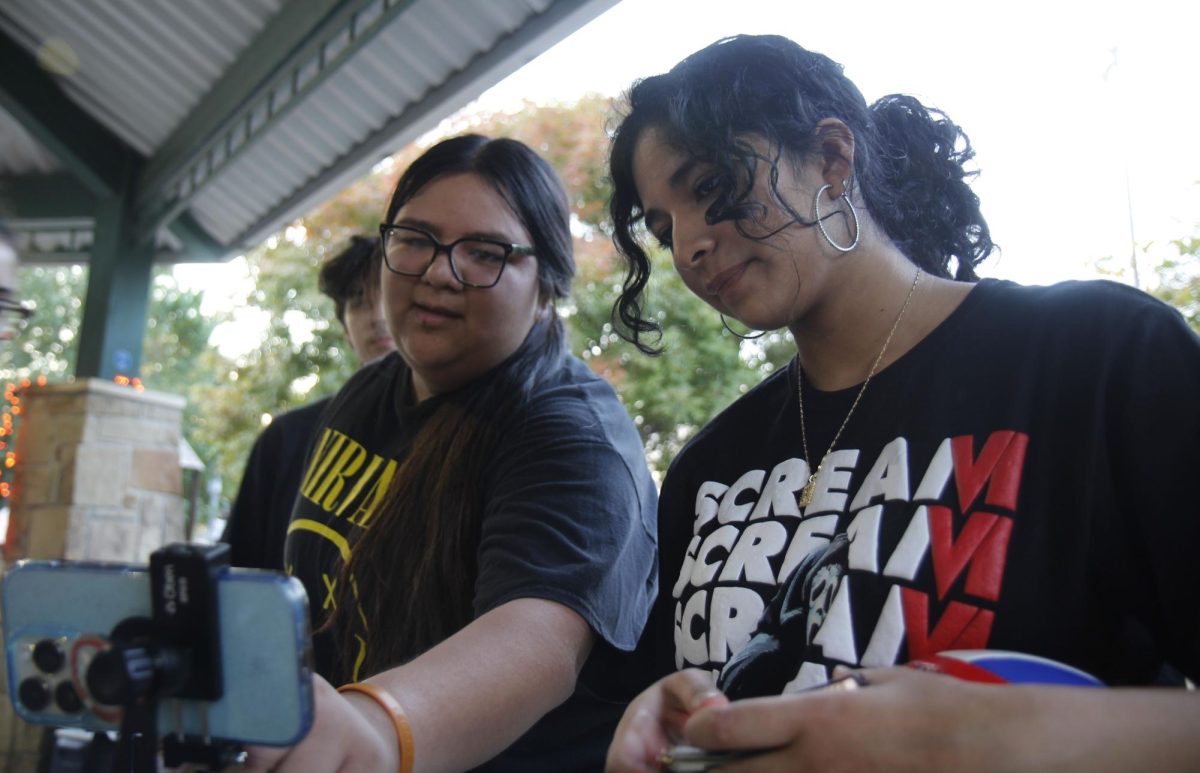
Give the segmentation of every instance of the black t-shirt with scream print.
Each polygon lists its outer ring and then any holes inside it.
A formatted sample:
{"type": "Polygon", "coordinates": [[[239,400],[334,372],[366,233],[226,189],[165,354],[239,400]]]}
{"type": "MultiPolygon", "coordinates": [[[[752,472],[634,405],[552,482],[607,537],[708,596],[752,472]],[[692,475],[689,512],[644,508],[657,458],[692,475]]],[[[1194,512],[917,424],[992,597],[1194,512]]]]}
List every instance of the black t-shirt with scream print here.
{"type": "MultiPolygon", "coordinates": [[[[502,755],[484,767],[489,770],[597,770],[633,684],[616,696],[613,685],[624,684],[624,663],[637,642],[655,595],[657,575],[654,523],[657,495],[634,424],[609,385],[578,359],[564,352],[554,374],[535,386],[519,417],[505,430],[486,468],[482,489],[484,500],[473,607],[475,617],[517,598],[549,599],[571,608],[587,621],[597,638],[573,696],[542,719],[502,755]]],[[[450,396],[435,396],[415,406],[405,404],[410,372],[398,353],[362,368],[336,395],[314,436],[286,544],[287,570],[305,583],[316,630],[337,598],[334,589],[342,563],[358,539],[369,539],[379,504],[419,428],[450,396]]],[[[329,677],[334,662],[330,635],[313,636],[317,672],[329,677]]]]}
{"type": "MultiPolygon", "coordinates": [[[[1084,669],[1111,684],[1147,683],[1168,663],[1194,679],[1200,675],[1200,525],[1195,482],[1200,463],[1200,341],[1174,310],[1131,288],[1107,282],[1073,282],[1042,288],[984,279],[946,320],[912,350],[873,378],[820,475],[809,507],[797,504],[809,473],[800,432],[795,360],[720,414],[678,455],[664,483],[660,504],[660,595],[645,639],[661,673],[692,666],[720,672],[720,685],[734,697],[775,694],[825,682],[835,664],[868,667],[892,665],[946,650],[1001,649],[1048,657],[1084,669]]],[[[808,445],[814,455],[825,451],[853,403],[859,387],[823,393],[803,382],[808,445]]]]}

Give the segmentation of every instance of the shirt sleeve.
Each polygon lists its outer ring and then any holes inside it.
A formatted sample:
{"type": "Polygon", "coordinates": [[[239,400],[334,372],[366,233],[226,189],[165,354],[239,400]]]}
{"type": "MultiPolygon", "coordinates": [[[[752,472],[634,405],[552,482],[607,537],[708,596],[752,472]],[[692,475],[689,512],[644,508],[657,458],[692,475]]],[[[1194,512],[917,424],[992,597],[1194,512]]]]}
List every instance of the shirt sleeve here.
{"type": "Polygon", "coordinates": [[[561,603],[581,615],[599,637],[621,650],[633,649],[645,623],[656,585],[656,550],[653,522],[657,498],[636,433],[623,407],[612,398],[618,413],[600,411],[586,399],[541,400],[528,420],[502,440],[487,479],[474,604],[476,616],[517,598],[540,598],[561,603]]]}
{"type": "Polygon", "coordinates": [[[1148,298],[1127,326],[1121,360],[1108,385],[1108,445],[1119,521],[1115,536],[1128,552],[1126,602],[1152,638],[1164,659],[1193,679],[1200,678],[1200,564],[1194,552],[1200,541],[1200,508],[1195,497],[1197,476],[1200,472],[1200,340],[1177,311],[1148,298]]]}

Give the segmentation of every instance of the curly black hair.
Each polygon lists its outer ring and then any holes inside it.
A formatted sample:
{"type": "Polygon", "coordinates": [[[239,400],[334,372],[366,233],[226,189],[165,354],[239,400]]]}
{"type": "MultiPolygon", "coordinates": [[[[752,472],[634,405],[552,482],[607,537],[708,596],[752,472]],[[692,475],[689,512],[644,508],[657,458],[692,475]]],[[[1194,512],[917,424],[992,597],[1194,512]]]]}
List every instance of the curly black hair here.
{"type": "Polygon", "coordinates": [[[767,177],[776,202],[797,223],[812,225],[777,192],[778,166],[785,153],[802,160],[818,152],[823,138],[819,122],[829,117],[841,120],[855,136],[854,173],[850,186],[859,190],[866,209],[900,250],[927,273],[964,280],[976,280],[975,268],[994,248],[976,196],[967,183],[976,173],[965,168],[974,155],[968,136],[943,113],[908,96],[889,95],[868,106],[859,89],[844,75],[841,64],[777,35],[727,37],[687,57],[667,73],[640,80],[628,91],[626,112],[614,134],[609,156],[613,192],[610,203],[615,245],[629,265],[623,287],[612,313],[617,332],[648,354],[660,351],[642,339],[662,333],[659,324],[643,315],[643,297],[651,266],[635,230],[645,214],[633,180],[632,160],[637,141],[645,129],[655,128],[671,146],[714,169],[717,192],[706,218],[711,223],[733,219],[741,226],[759,221],[767,213],[766,205],[751,198],[758,163],[768,164],[767,177]],[[759,137],[775,152],[765,155],[746,139],[759,137]]]}

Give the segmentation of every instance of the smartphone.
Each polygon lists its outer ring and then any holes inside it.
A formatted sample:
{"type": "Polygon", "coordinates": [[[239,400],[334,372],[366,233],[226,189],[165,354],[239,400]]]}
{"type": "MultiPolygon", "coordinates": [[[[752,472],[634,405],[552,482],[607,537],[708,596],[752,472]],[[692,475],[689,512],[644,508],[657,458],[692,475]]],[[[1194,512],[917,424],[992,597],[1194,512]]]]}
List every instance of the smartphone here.
{"type": "Polygon", "coordinates": [[[762,750],[744,751],[746,750],[730,751],[707,750],[702,748],[683,745],[675,745],[662,754],[659,761],[663,768],[672,773],[700,773],[714,769],[757,753],[762,750]]]}
{"type": "MultiPolygon", "coordinates": [[[[31,723],[81,728],[93,731],[117,731],[121,726],[122,707],[104,704],[90,695],[85,674],[93,658],[110,647],[109,635],[120,622],[133,618],[149,618],[153,610],[149,567],[104,563],[27,560],[10,567],[3,580],[2,605],[9,696],[17,714],[31,723]]],[[[222,567],[215,573],[216,617],[219,621],[220,696],[214,700],[163,698],[157,708],[157,733],[260,745],[290,746],[304,737],[313,722],[312,674],[307,599],[301,582],[278,573],[222,567]]]]}

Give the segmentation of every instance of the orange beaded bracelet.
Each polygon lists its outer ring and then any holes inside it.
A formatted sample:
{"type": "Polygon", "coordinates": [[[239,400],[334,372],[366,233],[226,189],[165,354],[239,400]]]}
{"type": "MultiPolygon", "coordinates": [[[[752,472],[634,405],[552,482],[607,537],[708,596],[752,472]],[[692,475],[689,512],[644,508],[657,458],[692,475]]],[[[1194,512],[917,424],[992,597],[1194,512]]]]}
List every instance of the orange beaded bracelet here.
{"type": "Polygon", "coordinates": [[[377,703],[389,716],[395,729],[399,750],[399,773],[412,773],[414,762],[414,743],[410,725],[404,712],[398,701],[390,694],[369,683],[359,682],[342,685],[336,689],[339,693],[356,692],[366,695],[377,703]]]}

